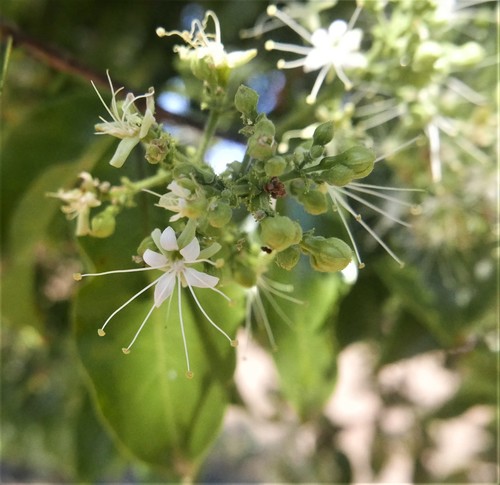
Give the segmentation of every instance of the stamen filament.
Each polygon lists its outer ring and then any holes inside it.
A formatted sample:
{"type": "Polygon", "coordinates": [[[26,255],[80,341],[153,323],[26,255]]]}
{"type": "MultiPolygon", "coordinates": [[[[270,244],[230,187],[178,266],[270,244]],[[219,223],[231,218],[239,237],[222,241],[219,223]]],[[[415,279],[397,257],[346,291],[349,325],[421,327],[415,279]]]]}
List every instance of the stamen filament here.
{"type": "Polygon", "coordinates": [[[122,351],[126,354],[130,353],[130,349],[136,340],[138,336],[148,320],[152,313],[155,308],[154,304],[148,312],[145,318],[141,324],[139,328],[134,337],[128,346],[128,347],[122,349],[122,351]]]}
{"type": "Polygon", "coordinates": [[[228,339],[232,346],[237,346],[237,340],[232,339],[232,338],[211,319],[203,308],[196,296],[193,289],[191,285],[187,284],[188,287],[198,307],[203,314],[212,325],[221,333],[228,339]]]}
{"type": "Polygon", "coordinates": [[[153,286],[157,283],[161,276],[155,280],[142,289],[123,304],[111,314],[102,326],[98,331],[98,332],[100,336],[104,336],[105,334],[104,329],[111,319],[131,302],[136,298],[153,286]]]}
{"type": "Polygon", "coordinates": [[[182,337],[186,360],[187,368],[186,377],[190,379],[194,375],[190,368],[190,365],[188,349],[184,326],[182,310],[181,289],[181,281],[180,277],[177,277],[178,304],[178,308],[180,323],[182,337]]]}

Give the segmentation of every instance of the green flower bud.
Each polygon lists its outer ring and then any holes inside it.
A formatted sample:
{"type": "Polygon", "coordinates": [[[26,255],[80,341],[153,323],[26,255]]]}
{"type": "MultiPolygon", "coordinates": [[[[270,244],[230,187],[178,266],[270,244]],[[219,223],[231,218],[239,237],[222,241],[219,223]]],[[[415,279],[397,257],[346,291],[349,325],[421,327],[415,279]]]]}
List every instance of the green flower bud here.
{"type": "Polygon", "coordinates": [[[147,161],[151,164],[157,164],[164,161],[169,153],[171,152],[170,139],[162,135],[160,138],[156,138],[152,140],[147,144],[145,157],[147,161]]]}
{"type": "Polygon", "coordinates": [[[270,177],[282,175],[286,168],[287,164],[286,160],[281,156],[274,156],[265,162],[264,168],[266,175],[270,177]]]}
{"type": "Polygon", "coordinates": [[[261,115],[260,119],[257,121],[253,135],[248,139],[248,154],[252,157],[258,160],[264,161],[272,157],[276,151],[277,145],[274,138],[275,132],[275,125],[263,115],[261,115]]]}
{"type": "Polygon", "coordinates": [[[320,163],[318,167],[328,169],[321,173],[319,178],[333,185],[345,185],[355,179],[363,178],[370,174],[374,167],[375,161],[375,157],[372,151],[362,146],[355,146],[350,148],[341,154],[330,157],[325,157],[320,163]]]}
{"type": "Polygon", "coordinates": [[[158,252],[158,249],[155,243],[150,235],[143,239],[139,245],[137,250],[137,254],[142,257],[147,248],[148,249],[158,252]]]}
{"type": "Polygon", "coordinates": [[[317,145],[324,146],[330,142],[333,138],[334,134],[334,125],[333,121],[329,121],[319,125],[315,130],[313,134],[313,145],[317,145]]]}
{"type": "Polygon", "coordinates": [[[116,206],[109,206],[92,218],[91,223],[91,229],[90,234],[95,237],[101,238],[105,238],[110,236],[115,232],[116,222],[115,218],[119,210],[116,206]]]}
{"type": "Polygon", "coordinates": [[[258,114],[257,109],[257,105],[259,98],[259,96],[256,91],[244,85],[240,85],[236,93],[235,98],[235,106],[238,111],[242,114],[243,121],[248,124],[252,124],[255,120],[258,114]]]}
{"type": "Polygon", "coordinates": [[[248,266],[242,265],[240,264],[234,269],[233,274],[234,279],[237,283],[246,288],[251,288],[257,284],[257,275],[254,269],[248,266]]]}
{"type": "Polygon", "coordinates": [[[232,215],[232,211],[230,207],[227,203],[219,201],[212,210],[208,211],[208,220],[209,224],[213,227],[219,228],[223,227],[231,221],[232,215]]]}
{"type": "Polygon", "coordinates": [[[304,207],[307,213],[314,215],[318,215],[326,212],[328,208],[328,204],[327,199],[324,193],[316,189],[312,189],[297,197],[304,207]]]}
{"type": "Polygon", "coordinates": [[[324,154],[324,147],[320,145],[313,145],[309,151],[310,155],[313,159],[316,159],[320,157],[324,154]]]}
{"type": "Polygon", "coordinates": [[[203,184],[209,184],[213,182],[215,178],[214,172],[209,168],[202,168],[188,162],[184,162],[178,164],[174,167],[173,172],[174,179],[179,179],[183,177],[188,177],[193,176],[198,181],[203,184]]]}
{"type": "Polygon", "coordinates": [[[278,215],[273,217],[268,217],[262,220],[260,224],[260,237],[263,245],[279,252],[284,250],[291,246],[300,242],[302,238],[302,229],[300,225],[287,217],[278,215]]]}
{"type": "Polygon", "coordinates": [[[433,41],[425,41],[420,43],[416,50],[413,61],[413,67],[416,71],[425,72],[433,69],[436,61],[441,58],[443,54],[443,50],[442,46],[438,43],[433,41]]]}
{"type": "Polygon", "coordinates": [[[352,252],[350,247],[342,240],[334,237],[326,238],[319,236],[305,235],[300,245],[301,250],[310,256],[310,263],[313,269],[322,272],[335,272],[340,271],[346,267],[350,262],[352,258],[352,252]]]}
{"type": "Polygon", "coordinates": [[[289,247],[283,251],[279,252],[276,256],[275,261],[277,265],[283,269],[288,270],[288,271],[294,268],[298,262],[300,258],[300,251],[297,245],[289,247]]]}

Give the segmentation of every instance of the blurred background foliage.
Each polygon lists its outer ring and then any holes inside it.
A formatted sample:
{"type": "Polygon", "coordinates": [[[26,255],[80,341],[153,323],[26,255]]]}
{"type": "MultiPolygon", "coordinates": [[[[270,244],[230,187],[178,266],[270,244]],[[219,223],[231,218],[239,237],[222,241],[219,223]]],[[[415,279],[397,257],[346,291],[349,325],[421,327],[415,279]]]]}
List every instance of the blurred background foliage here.
{"type": "MultiPolygon", "coordinates": [[[[92,79],[102,86],[108,68],[116,84],[139,93],[150,87],[189,95],[191,103],[181,116],[165,111],[160,116],[187,140],[196,135],[204,114],[196,109],[197,86],[180,82],[172,49],[177,39],[157,39],[154,28],[185,29],[208,8],[214,10],[220,19],[224,44],[228,51],[257,47],[261,55],[241,76],[242,83],[250,77],[278,128],[278,135],[337,115],[335,140],[343,147],[355,140],[368,140],[381,157],[418,135],[418,140],[378,166],[369,183],[424,189],[414,200],[420,203],[421,214],[411,218],[412,228],[393,226],[378,215],[364,217],[407,263],[403,270],[359,226],[352,229],[367,263],[352,286],[335,276],[300,274],[294,277],[297,295],[310,303],[293,309],[293,330],[268,308],[279,349],[264,369],[277,380],[248,394],[259,369],[236,373],[236,384],[221,393],[221,404],[199,424],[200,442],[191,444],[193,472],[206,481],[350,482],[361,477],[376,481],[399,445],[409,455],[409,480],[421,483],[494,482],[498,477],[497,415],[492,411],[498,402],[498,329],[496,147],[497,96],[495,2],[450,2],[457,15],[430,25],[438,43],[457,46],[476,41],[484,51],[482,61],[473,66],[455,64],[450,75],[416,64],[420,28],[433,1],[390,1],[382,16],[375,1],[368,0],[356,26],[365,29],[366,42],[372,42],[372,66],[363,82],[381,88],[368,96],[345,95],[338,80],[324,86],[314,108],[303,103],[313,80],[298,70],[276,71],[277,54],[263,50],[264,38],[240,38],[240,31],[254,27],[268,3],[257,1],[75,0],[2,0],[2,59],[6,57],[10,37],[14,40],[3,82],[1,122],[2,354],[2,410],[1,461],[2,481],[70,482],[74,481],[155,482],[174,480],[184,473],[173,461],[168,432],[143,431],[148,410],[130,388],[116,389],[104,379],[99,392],[82,371],[82,364],[99,368],[101,360],[115,357],[81,350],[90,346],[85,336],[111,305],[84,289],[75,308],[71,274],[82,266],[71,227],[60,213],[58,203],[44,194],[73,184],[78,173],[107,163],[115,145],[93,135],[93,127],[102,109],[88,80],[92,79]],[[348,427],[331,409],[346,377],[342,373],[342,355],[347,359],[355,349],[362,360],[367,392],[358,399],[378,402],[370,419],[361,423],[371,431],[362,450],[371,471],[366,473],[342,439],[348,427]],[[482,447],[454,468],[442,469],[434,463],[439,450],[438,427],[484,411],[489,418],[479,419],[482,447]],[[430,404],[411,393],[426,356],[453,382],[449,393],[430,404]],[[436,115],[453,121],[451,130],[441,132],[442,179],[432,179],[429,109],[436,115]],[[165,458],[146,459],[130,437],[157,441],[165,458]],[[383,423],[396,412],[411,416],[408,427],[395,431],[383,423]],[[96,393],[108,403],[124,421],[109,422],[96,404],[96,393]],[[399,109],[392,118],[369,118],[384,99],[399,109]],[[72,325],[71,315],[86,305],[93,306],[87,318],[72,325]],[[469,99],[457,98],[448,81],[451,74],[469,99]],[[270,405],[272,411],[260,412],[252,393],[270,405]],[[232,411],[218,430],[226,403],[232,411]],[[413,96],[428,85],[428,100],[413,96]],[[404,53],[413,72],[400,64],[404,53]],[[118,426],[130,428],[121,435],[118,426]]],[[[349,19],[357,4],[342,0],[320,14],[325,26],[335,18],[349,19]]],[[[182,386],[171,395],[173,408],[189,414],[188,397],[182,386]]],[[[289,28],[270,32],[270,38],[297,43],[297,37],[289,28]]],[[[239,126],[228,120],[220,137],[237,141],[239,126]]],[[[338,223],[325,215],[323,225],[326,236],[344,231],[338,223]]],[[[431,400],[440,385],[431,372],[423,394],[431,400]]],[[[128,163],[128,177],[140,177],[140,164],[128,163]]],[[[87,254],[111,254],[96,249],[83,242],[87,254]]],[[[265,336],[254,337],[270,350],[265,336]]],[[[250,350],[244,366],[253,368],[250,350]]],[[[103,169],[110,181],[119,176],[103,169]]],[[[235,362],[226,364],[229,377],[235,362]]]]}

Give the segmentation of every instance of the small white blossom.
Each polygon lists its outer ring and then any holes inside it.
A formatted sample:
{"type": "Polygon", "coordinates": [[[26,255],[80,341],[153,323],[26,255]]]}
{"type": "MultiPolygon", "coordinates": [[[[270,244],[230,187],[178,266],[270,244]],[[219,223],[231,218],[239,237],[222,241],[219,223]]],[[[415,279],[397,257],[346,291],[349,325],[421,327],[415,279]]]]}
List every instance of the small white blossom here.
{"type": "Polygon", "coordinates": [[[205,60],[216,69],[225,68],[232,69],[245,64],[249,62],[257,53],[256,49],[227,53],[221,41],[220,23],[217,17],[213,11],[207,11],[204,18],[201,22],[197,19],[193,20],[190,31],[177,31],[179,30],[167,31],[161,27],[156,28],[156,33],[160,37],[176,35],[182,38],[186,42],[187,46],[175,46],[174,51],[177,52],[182,60],[193,61],[205,60]],[[206,29],[210,19],[214,22],[215,33],[208,33],[206,29]]]}
{"type": "Polygon", "coordinates": [[[193,298],[199,309],[211,324],[230,341],[232,346],[237,346],[237,340],[234,340],[211,319],[201,305],[192,287],[211,289],[229,300],[227,296],[215,287],[219,283],[219,278],[200,271],[190,266],[202,263],[216,264],[208,259],[220,249],[219,245],[215,244],[201,251],[198,239],[195,237],[185,246],[180,249],[175,232],[170,226],[163,231],[156,229],[150,234],[159,251],[146,249],[142,258],[149,267],[124,270],[117,270],[94,274],[75,274],[74,279],[79,280],[85,276],[94,276],[154,270],[160,270],[164,273],[133,296],[111,314],[98,331],[99,336],[105,336],[104,329],[113,317],[136,298],[154,285],[154,303],[146,316],[128,347],[121,349],[127,354],[151,315],[154,309],[159,307],[168,299],[172,298],[176,286],[181,330],[186,358],[187,368],[187,375],[190,379],[193,375],[191,370],[183,320],[181,302],[181,292],[183,287],[188,287],[193,298]]]}
{"type": "Polygon", "coordinates": [[[172,212],[176,212],[177,214],[170,217],[169,221],[173,222],[185,217],[189,217],[190,213],[189,212],[188,202],[193,196],[190,190],[181,186],[175,180],[166,187],[171,191],[161,196],[157,206],[162,207],[172,212]]]}
{"type": "MultiPolygon", "coordinates": [[[[319,90],[329,71],[333,69],[348,90],[352,88],[352,84],[344,71],[357,68],[366,68],[368,59],[359,51],[363,33],[361,29],[352,29],[344,20],[337,20],[331,23],[328,29],[320,28],[311,33],[286,14],[272,5],[267,10],[268,15],[277,18],[294,30],[312,46],[297,45],[275,42],[271,40],[266,42],[265,46],[266,50],[278,50],[302,55],[304,57],[291,61],[279,60],[277,66],[281,69],[303,67],[304,73],[320,70],[310,94],[307,98],[307,102],[311,104],[315,102],[319,90]]],[[[356,10],[353,19],[360,11],[356,10]]],[[[355,23],[351,20],[351,24],[355,23]]]]}
{"type": "Polygon", "coordinates": [[[56,193],[49,193],[48,196],[57,198],[63,201],[66,205],[61,208],[62,212],[66,214],[66,216],[69,220],[77,218],[76,236],[84,236],[90,234],[91,230],[89,220],[90,212],[91,208],[100,206],[101,202],[98,197],[97,192],[100,185],[99,179],[94,179],[88,172],[82,172],[79,176],[82,180],[79,188],[68,190],[59,189],[56,193]]]}
{"type": "Polygon", "coordinates": [[[108,121],[101,117],[102,123],[95,124],[96,134],[106,134],[121,139],[115,153],[110,162],[111,165],[118,168],[122,166],[132,150],[148,133],[150,129],[156,121],[154,115],[155,108],[154,101],[154,89],[150,88],[147,94],[138,96],[128,93],[124,101],[120,103],[116,101],[116,96],[124,87],[120,88],[115,91],[110,77],[107,71],[107,75],[112,94],[112,98],[110,107],[107,106],[93,82],[92,84],[105,108],[111,117],[112,121],[108,121]],[[144,115],[139,113],[134,103],[141,98],[146,98],[146,110],[144,115]]]}

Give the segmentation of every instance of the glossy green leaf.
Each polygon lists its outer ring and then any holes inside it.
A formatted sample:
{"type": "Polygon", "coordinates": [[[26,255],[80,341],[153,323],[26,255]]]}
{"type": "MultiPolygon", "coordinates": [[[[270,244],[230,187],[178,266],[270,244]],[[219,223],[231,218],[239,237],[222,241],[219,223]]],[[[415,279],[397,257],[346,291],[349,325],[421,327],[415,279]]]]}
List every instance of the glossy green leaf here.
{"type": "MultiPolygon", "coordinates": [[[[111,320],[104,337],[98,337],[97,330],[111,313],[150,281],[143,272],[95,277],[87,283],[83,280],[77,299],[74,312],[75,334],[79,353],[90,380],[98,407],[107,426],[121,445],[135,456],[161,470],[168,479],[193,476],[210,443],[217,435],[228,399],[228,388],[235,365],[235,350],[226,338],[210,324],[197,308],[187,288],[182,291],[182,316],[185,328],[193,379],[185,378],[186,366],[177,301],[177,292],[158,309],[154,310],[148,322],[128,355],[124,355],[120,349],[128,345],[153,304],[152,289],[132,302],[111,320]]],[[[122,215],[117,233],[107,240],[81,239],[87,258],[93,261],[96,271],[129,268],[134,266],[130,258],[143,236],[138,228],[138,211],[134,210],[122,215]]],[[[232,336],[241,320],[243,306],[239,295],[231,292],[235,302],[231,305],[221,296],[207,289],[197,289],[196,293],[200,302],[213,320],[232,336]]],[[[232,290],[224,288],[226,293],[232,290]]]]}

